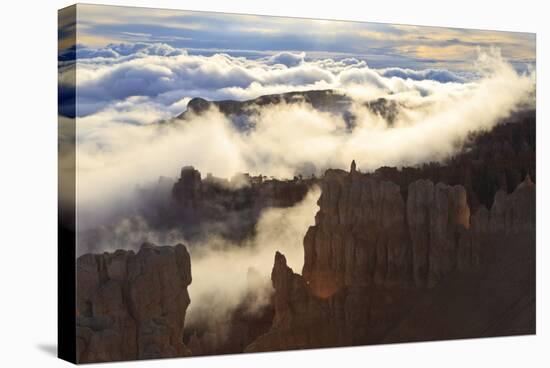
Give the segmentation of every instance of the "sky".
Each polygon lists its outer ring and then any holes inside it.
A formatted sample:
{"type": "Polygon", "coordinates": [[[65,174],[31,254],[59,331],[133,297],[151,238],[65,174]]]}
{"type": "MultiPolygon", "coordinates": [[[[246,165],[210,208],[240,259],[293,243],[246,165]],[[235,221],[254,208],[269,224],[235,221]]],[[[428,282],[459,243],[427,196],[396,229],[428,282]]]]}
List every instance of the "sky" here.
{"type": "Polygon", "coordinates": [[[444,67],[448,69],[465,69],[476,56],[476,48],[490,46],[500,48],[504,57],[517,64],[535,62],[535,34],[404,25],[264,16],[228,14],[220,13],[93,5],[79,5],[78,10],[79,29],[78,42],[89,47],[103,47],[111,43],[134,43],[139,42],[167,44],[175,48],[185,48],[189,53],[210,54],[217,52],[227,52],[234,56],[244,56],[255,58],[282,51],[306,52],[308,58],[330,57],[335,58],[354,57],[368,62],[370,66],[378,68],[390,66],[419,69],[430,67],[444,67]]]}

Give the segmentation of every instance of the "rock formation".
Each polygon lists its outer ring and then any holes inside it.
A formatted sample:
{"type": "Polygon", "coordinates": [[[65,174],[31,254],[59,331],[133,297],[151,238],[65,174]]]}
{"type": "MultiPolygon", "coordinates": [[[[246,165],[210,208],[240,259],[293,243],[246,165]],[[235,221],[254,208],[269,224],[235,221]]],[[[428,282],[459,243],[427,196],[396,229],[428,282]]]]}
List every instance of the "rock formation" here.
{"type": "Polygon", "coordinates": [[[490,211],[481,205],[471,217],[465,187],[434,184],[428,180],[419,180],[409,184],[405,200],[398,185],[355,172],[349,173],[339,170],[328,170],[323,180],[321,196],[314,226],[310,227],[304,239],[304,265],[300,276],[287,267],[283,255],[276,254],[272,277],[275,294],[275,316],[271,330],[248,347],[247,351],[260,351],[431,339],[443,339],[534,332],[534,276],[535,186],[528,175],[512,194],[498,191],[490,211]]]}
{"type": "Polygon", "coordinates": [[[302,200],[308,192],[309,188],[318,181],[314,178],[302,179],[297,177],[291,180],[265,179],[261,176],[251,176],[247,173],[236,174],[231,180],[216,178],[209,174],[205,180],[201,180],[201,173],[191,166],[182,167],[180,179],[174,184],[172,191],[173,198],[183,207],[207,211],[208,207],[219,207],[226,211],[238,211],[242,209],[250,209],[254,207],[290,207],[302,200]]]}
{"type": "Polygon", "coordinates": [[[175,246],[155,246],[145,242],[138,252],[119,250],[113,253],[87,254],[77,258],[77,349],[78,363],[183,356],[188,355],[189,351],[183,343],[183,332],[186,310],[190,302],[187,288],[191,281],[190,257],[184,245],[179,244],[175,246]]]}
{"type": "MultiPolygon", "coordinates": [[[[296,91],[278,94],[265,95],[246,101],[227,100],[219,101],[209,101],[202,98],[194,98],[189,101],[186,111],[177,116],[176,119],[186,120],[189,115],[200,115],[214,107],[230,119],[237,128],[243,130],[249,130],[253,125],[250,121],[250,117],[258,113],[259,109],[270,105],[303,103],[319,111],[330,112],[342,118],[346,123],[348,127],[354,126],[356,119],[352,107],[353,101],[350,97],[335,90],[322,90],[296,91]]],[[[381,97],[375,100],[364,102],[363,106],[386,121],[390,127],[399,115],[399,102],[381,97]]]]}
{"type": "Polygon", "coordinates": [[[173,185],[173,196],[180,201],[183,206],[192,208],[196,208],[200,205],[202,198],[202,184],[200,172],[191,166],[184,166],[181,171],[181,175],[178,181],[173,185]]]}
{"type": "Polygon", "coordinates": [[[275,292],[273,304],[275,311],[272,327],[265,335],[261,336],[245,349],[249,352],[262,351],[270,351],[334,346],[334,336],[340,332],[336,330],[337,325],[332,325],[333,328],[329,328],[330,317],[328,305],[310,293],[306,282],[303,277],[294,273],[292,269],[288,267],[285,256],[277,251],[271,278],[275,292]]]}
{"type": "MultiPolygon", "coordinates": [[[[172,192],[173,202],[175,202],[174,215],[172,219],[176,224],[185,228],[187,238],[205,236],[209,236],[218,231],[221,236],[234,241],[240,241],[251,235],[261,212],[270,207],[290,207],[302,201],[308,192],[318,181],[315,177],[307,178],[301,178],[297,177],[291,180],[285,180],[267,179],[261,176],[251,176],[246,173],[238,174],[229,180],[214,177],[210,174],[203,180],[199,171],[188,166],[182,169],[180,178],[173,186],[172,192]]],[[[169,222],[165,221],[163,225],[168,226],[169,222]]]]}

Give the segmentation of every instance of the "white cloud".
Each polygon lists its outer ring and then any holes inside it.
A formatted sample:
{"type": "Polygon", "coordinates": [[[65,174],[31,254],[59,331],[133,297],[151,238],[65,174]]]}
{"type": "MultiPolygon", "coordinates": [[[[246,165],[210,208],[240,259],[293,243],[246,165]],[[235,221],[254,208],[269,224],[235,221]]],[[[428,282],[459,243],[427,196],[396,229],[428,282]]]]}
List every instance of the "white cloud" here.
{"type": "Polygon", "coordinates": [[[266,94],[309,89],[352,89],[360,85],[363,89],[375,89],[377,93],[394,93],[414,89],[425,92],[425,84],[432,82],[466,82],[471,80],[472,75],[459,75],[450,71],[433,69],[422,71],[394,68],[378,70],[369,68],[365,61],[347,57],[337,60],[329,58],[306,60],[306,53],[282,52],[256,59],[250,59],[218,53],[211,56],[189,55],[186,51],[163,44],[136,43],[132,44],[113,44],[101,49],[80,48],[78,63],[78,115],[83,116],[93,114],[134,96],[146,97],[165,111],[172,111],[171,105],[177,101],[198,97],[215,100],[224,99],[250,99],[266,94]]]}
{"type": "Polygon", "coordinates": [[[402,79],[424,80],[427,79],[436,81],[444,83],[449,82],[457,82],[462,83],[469,79],[465,77],[447,70],[435,69],[416,70],[393,67],[394,68],[388,68],[381,70],[381,75],[385,77],[398,77],[402,79]]]}
{"type": "Polygon", "coordinates": [[[304,62],[305,56],[304,52],[299,53],[283,52],[279,52],[267,58],[266,61],[269,64],[274,65],[279,64],[283,65],[287,67],[293,67],[298,65],[304,62]]]}

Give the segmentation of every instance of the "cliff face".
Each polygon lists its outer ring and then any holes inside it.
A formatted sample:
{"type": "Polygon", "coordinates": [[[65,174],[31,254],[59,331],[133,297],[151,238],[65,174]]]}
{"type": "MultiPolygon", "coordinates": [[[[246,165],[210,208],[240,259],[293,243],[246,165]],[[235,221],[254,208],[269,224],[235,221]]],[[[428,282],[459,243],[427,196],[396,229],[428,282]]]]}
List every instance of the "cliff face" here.
{"type": "Polygon", "coordinates": [[[309,229],[304,240],[305,256],[303,275],[314,292],[321,297],[329,297],[342,287],[378,285],[389,286],[410,283],[420,286],[432,286],[459,263],[465,267],[475,262],[468,236],[470,211],[467,203],[465,190],[460,186],[449,186],[441,183],[434,185],[431,181],[421,180],[409,185],[409,194],[406,204],[401,195],[399,186],[390,182],[380,181],[358,173],[349,174],[342,171],[328,171],[323,182],[323,193],[319,201],[320,210],[316,216],[316,225],[309,229]]]}
{"type": "Polygon", "coordinates": [[[409,184],[405,200],[398,185],[352,171],[330,170],[325,175],[315,225],[309,228],[304,240],[304,267],[300,276],[288,268],[282,254],[276,254],[272,277],[275,294],[275,318],[271,330],[248,347],[248,351],[257,351],[434,339],[440,339],[534,332],[534,308],[535,186],[528,176],[512,193],[497,192],[490,211],[481,205],[471,217],[465,188],[420,180],[409,184]]]}
{"type": "Polygon", "coordinates": [[[145,242],[138,252],[119,250],[113,253],[87,254],[77,258],[77,354],[79,363],[183,356],[190,354],[183,343],[183,332],[186,310],[190,302],[187,288],[191,281],[190,257],[184,245],[179,244],[175,246],[155,246],[145,242]]]}

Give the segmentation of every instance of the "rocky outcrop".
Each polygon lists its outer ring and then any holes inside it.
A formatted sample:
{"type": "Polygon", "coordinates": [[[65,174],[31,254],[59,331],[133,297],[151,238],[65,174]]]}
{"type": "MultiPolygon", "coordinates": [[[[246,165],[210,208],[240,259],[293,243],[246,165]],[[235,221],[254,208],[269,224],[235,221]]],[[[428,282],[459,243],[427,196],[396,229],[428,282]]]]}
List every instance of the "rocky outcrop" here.
{"type": "MultiPolygon", "coordinates": [[[[394,183],[377,180],[366,175],[335,170],[328,170],[323,181],[323,193],[319,201],[320,209],[316,217],[316,224],[308,230],[304,240],[305,256],[303,274],[314,294],[327,298],[341,288],[350,286],[393,285],[411,281],[418,286],[432,286],[442,277],[455,268],[458,262],[457,255],[460,248],[469,248],[464,251],[471,254],[468,233],[470,213],[464,188],[460,186],[449,186],[441,183],[434,185],[431,181],[421,180],[409,185],[407,202],[403,200],[400,187],[394,183]],[[410,280],[411,270],[414,277],[410,280]]],[[[462,263],[471,261],[463,258],[462,263]]]]}
{"type": "Polygon", "coordinates": [[[513,193],[497,192],[490,211],[481,205],[471,217],[465,188],[423,180],[415,181],[408,186],[405,200],[398,185],[352,171],[328,170],[323,180],[321,197],[314,227],[310,227],[304,239],[304,265],[301,276],[286,267],[283,255],[276,255],[272,278],[275,295],[275,317],[271,330],[248,347],[248,351],[256,351],[437,339],[534,332],[534,276],[535,186],[528,175],[513,193]],[[433,313],[439,313],[433,326],[426,327],[433,313]]]}
{"type": "Polygon", "coordinates": [[[78,359],[79,363],[184,356],[189,352],[183,343],[183,332],[186,310],[190,302],[187,288],[191,281],[190,257],[184,245],[168,246],[156,246],[145,242],[138,252],[119,250],[113,253],[95,254],[87,254],[77,258],[77,345],[78,359]]]}
{"type": "Polygon", "coordinates": [[[352,100],[345,95],[332,90],[312,90],[310,91],[305,91],[289,92],[280,94],[264,95],[254,99],[243,101],[228,100],[218,101],[210,101],[200,98],[194,98],[190,100],[187,106],[187,110],[176,117],[179,119],[186,119],[189,113],[197,114],[201,114],[213,107],[217,108],[220,112],[229,117],[244,116],[255,114],[255,109],[269,105],[301,103],[306,103],[319,110],[339,111],[351,105],[352,100]]]}
{"type": "Polygon", "coordinates": [[[303,179],[297,177],[291,180],[285,180],[267,179],[262,176],[251,176],[247,173],[237,174],[230,180],[214,177],[208,173],[206,179],[202,180],[200,172],[191,166],[182,167],[180,179],[173,185],[172,194],[173,198],[184,208],[207,212],[211,208],[215,207],[229,212],[247,209],[271,207],[290,207],[302,200],[308,192],[309,188],[318,181],[314,178],[303,179]]]}
{"type": "Polygon", "coordinates": [[[246,352],[283,350],[333,346],[333,337],[337,335],[336,325],[330,325],[330,312],[327,304],[310,293],[306,282],[303,277],[295,273],[287,264],[285,256],[278,252],[275,254],[274,266],[271,276],[272,283],[275,291],[273,303],[275,312],[271,329],[265,335],[261,336],[246,348],[246,352]]]}
{"type": "Polygon", "coordinates": [[[181,169],[181,175],[178,181],[173,185],[173,195],[183,206],[191,208],[196,208],[200,205],[202,198],[202,181],[200,172],[191,166],[186,166],[181,169]]]}
{"type": "Polygon", "coordinates": [[[458,259],[469,258],[476,267],[464,269],[458,264],[459,269],[442,280],[426,294],[417,296],[408,313],[396,321],[379,342],[398,342],[456,338],[466,338],[526,334],[535,334],[536,319],[535,260],[535,186],[528,176],[512,194],[497,193],[491,211],[482,206],[471,216],[469,233],[471,240],[471,255],[459,249],[458,259]]]}

